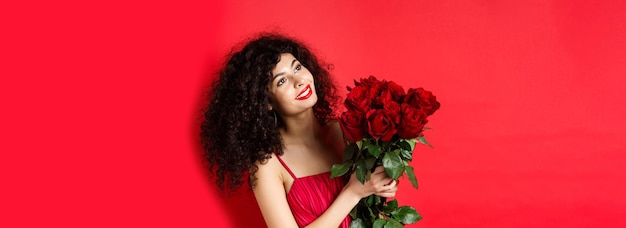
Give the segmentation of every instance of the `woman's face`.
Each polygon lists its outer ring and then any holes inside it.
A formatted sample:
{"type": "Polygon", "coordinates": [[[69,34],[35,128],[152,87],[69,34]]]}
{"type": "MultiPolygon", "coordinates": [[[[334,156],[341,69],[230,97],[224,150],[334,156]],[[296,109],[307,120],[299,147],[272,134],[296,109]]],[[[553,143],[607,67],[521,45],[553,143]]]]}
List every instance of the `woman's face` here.
{"type": "Polygon", "coordinates": [[[283,116],[295,115],[303,112],[313,107],[318,99],[316,94],[313,76],[291,53],[284,53],[280,55],[280,60],[272,71],[269,88],[270,94],[271,108],[283,116]]]}

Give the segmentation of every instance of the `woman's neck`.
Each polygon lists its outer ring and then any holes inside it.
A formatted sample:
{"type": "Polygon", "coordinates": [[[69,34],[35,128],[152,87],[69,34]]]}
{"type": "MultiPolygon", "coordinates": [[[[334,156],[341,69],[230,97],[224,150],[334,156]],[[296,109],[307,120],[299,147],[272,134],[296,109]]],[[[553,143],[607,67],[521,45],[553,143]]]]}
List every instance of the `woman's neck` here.
{"type": "Polygon", "coordinates": [[[281,135],[285,141],[285,143],[305,143],[310,142],[318,138],[321,129],[321,125],[315,116],[313,111],[311,108],[309,111],[296,115],[283,118],[284,126],[281,130],[281,135]]]}

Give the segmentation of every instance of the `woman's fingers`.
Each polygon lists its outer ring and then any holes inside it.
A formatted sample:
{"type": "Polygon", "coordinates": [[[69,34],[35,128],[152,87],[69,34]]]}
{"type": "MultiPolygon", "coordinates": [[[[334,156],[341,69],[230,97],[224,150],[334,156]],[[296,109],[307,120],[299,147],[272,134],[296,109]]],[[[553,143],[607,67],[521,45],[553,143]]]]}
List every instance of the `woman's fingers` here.
{"type": "Polygon", "coordinates": [[[354,187],[359,188],[356,192],[365,196],[373,194],[383,197],[395,197],[395,194],[398,189],[398,181],[394,180],[388,176],[385,171],[383,166],[379,166],[371,173],[370,180],[365,183],[366,184],[361,184],[357,179],[355,173],[351,174],[350,182],[354,182],[354,187]]]}
{"type": "Polygon", "coordinates": [[[395,197],[395,193],[396,193],[398,189],[396,181],[391,181],[393,182],[388,185],[385,185],[374,194],[383,197],[395,197]]]}
{"type": "Polygon", "coordinates": [[[382,166],[378,166],[374,171],[373,173],[372,171],[372,175],[377,175],[385,172],[384,167],[382,166]]]}
{"type": "Polygon", "coordinates": [[[378,197],[390,198],[395,197],[395,193],[377,193],[374,195],[380,196],[378,197]]]}
{"type": "Polygon", "coordinates": [[[374,181],[373,184],[375,191],[376,192],[382,192],[387,191],[392,188],[396,186],[396,182],[392,179],[388,177],[387,177],[380,180],[374,181]]]}
{"type": "Polygon", "coordinates": [[[397,184],[396,184],[397,182],[393,180],[390,180],[392,181],[388,184],[383,186],[383,191],[386,192],[393,191],[397,191],[397,184]]]}
{"type": "Polygon", "coordinates": [[[395,197],[395,195],[397,191],[397,187],[394,187],[388,190],[389,191],[379,192],[375,193],[375,195],[382,197],[391,198],[391,197],[395,197]]]}
{"type": "Polygon", "coordinates": [[[391,188],[392,187],[396,187],[397,185],[397,181],[392,179],[391,180],[391,181],[386,184],[386,186],[391,188]]]}

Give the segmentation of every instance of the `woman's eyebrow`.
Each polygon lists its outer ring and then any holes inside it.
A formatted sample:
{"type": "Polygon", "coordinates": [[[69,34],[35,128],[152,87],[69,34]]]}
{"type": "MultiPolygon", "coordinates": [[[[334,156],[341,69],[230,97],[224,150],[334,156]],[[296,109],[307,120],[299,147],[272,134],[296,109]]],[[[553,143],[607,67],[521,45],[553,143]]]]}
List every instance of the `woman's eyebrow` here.
{"type": "MultiPolygon", "coordinates": [[[[279,76],[285,74],[285,72],[281,72],[273,76],[272,81],[279,76]]],[[[293,68],[294,63],[298,60],[294,59],[291,63],[290,68],[293,68]]]]}

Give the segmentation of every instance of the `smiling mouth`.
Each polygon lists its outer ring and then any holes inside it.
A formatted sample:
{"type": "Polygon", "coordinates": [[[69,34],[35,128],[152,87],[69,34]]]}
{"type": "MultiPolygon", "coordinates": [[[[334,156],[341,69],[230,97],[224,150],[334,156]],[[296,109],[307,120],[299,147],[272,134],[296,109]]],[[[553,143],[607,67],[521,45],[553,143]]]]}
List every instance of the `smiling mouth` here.
{"type": "Polygon", "coordinates": [[[300,92],[296,98],[296,100],[304,100],[309,98],[312,94],[312,90],[310,86],[311,85],[307,85],[305,89],[300,92]]]}

